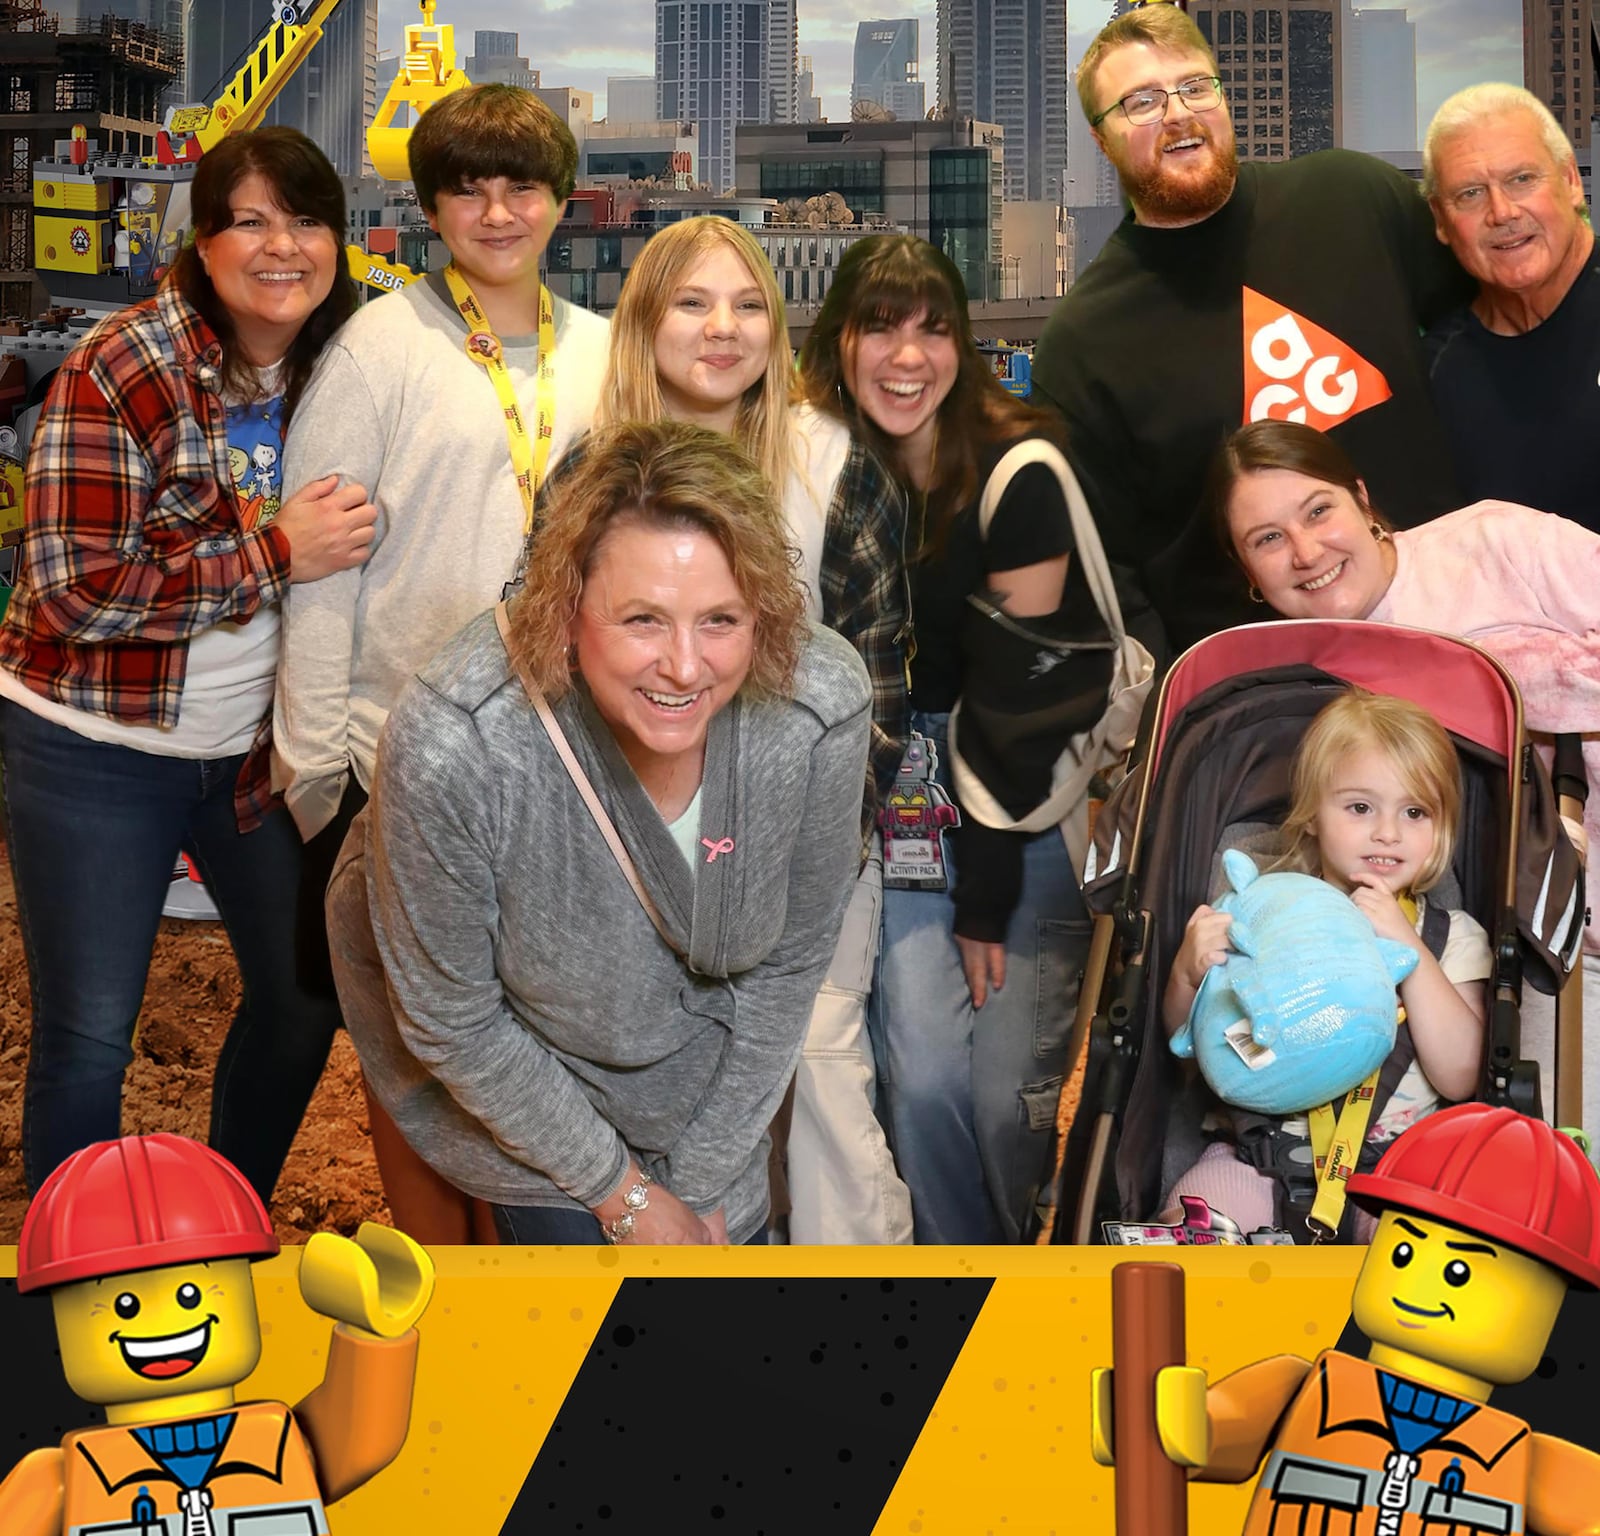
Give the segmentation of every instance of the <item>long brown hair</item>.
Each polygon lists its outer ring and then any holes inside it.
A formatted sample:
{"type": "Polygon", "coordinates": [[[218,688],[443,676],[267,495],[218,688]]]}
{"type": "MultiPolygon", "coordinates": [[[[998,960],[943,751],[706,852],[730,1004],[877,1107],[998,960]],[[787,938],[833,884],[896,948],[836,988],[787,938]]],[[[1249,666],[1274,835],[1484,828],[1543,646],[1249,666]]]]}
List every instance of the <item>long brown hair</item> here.
{"type": "MultiPolygon", "coordinates": [[[[342,261],[347,215],[342,181],[322,151],[297,128],[274,126],[228,136],[202,157],[191,187],[191,216],[196,236],[213,237],[233,225],[232,193],[252,173],[265,180],[278,206],[291,215],[313,219],[332,231],[339,254],[331,290],[301,327],[286,355],[284,386],[284,423],[289,421],[324,345],[357,307],[355,289],[342,261]]],[[[203,264],[193,240],[182,250],[167,279],[217,336],[222,346],[222,384],[226,391],[249,397],[258,387],[255,370],[237,345],[237,331],[203,264]]]]}
{"type": "Polygon", "coordinates": [[[948,329],[957,346],[959,372],[939,410],[935,461],[929,485],[927,525],[919,554],[941,547],[952,518],[979,495],[981,458],[997,446],[1031,434],[1043,434],[1060,444],[1062,423],[1051,414],[1024,404],[1004,390],[976,348],[963,280],[954,263],[929,242],[910,235],[876,235],[855,242],[843,258],[800,356],[799,389],[812,406],[841,420],[910,487],[910,477],[896,440],[881,431],[856,402],[846,379],[845,355],[872,325],[896,326],[919,314],[948,329]]]}

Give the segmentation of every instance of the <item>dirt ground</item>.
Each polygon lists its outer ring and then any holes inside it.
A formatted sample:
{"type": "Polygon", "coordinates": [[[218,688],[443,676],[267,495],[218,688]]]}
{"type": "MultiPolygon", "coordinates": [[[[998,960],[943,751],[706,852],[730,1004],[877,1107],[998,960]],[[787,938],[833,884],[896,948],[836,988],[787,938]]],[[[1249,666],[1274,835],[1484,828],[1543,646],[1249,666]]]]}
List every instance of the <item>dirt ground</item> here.
{"type": "MultiPolygon", "coordinates": [[[[125,1085],[123,1124],[127,1133],[166,1131],[206,1138],[211,1081],[216,1057],[239,999],[239,978],[225,934],[217,923],[163,918],[135,1040],[135,1059],[125,1085]]],[[[357,1059],[347,1037],[341,1033],[279,1183],[271,1214],[281,1242],[299,1244],[317,1229],[352,1234],[362,1220],[389,1221],[371,1145],[357,1059]]],[[[0,1244],[15,1244],[27,1205],[20,1144],[23,1078],[26,1064],[29,1021],[28,978],[4,847],[0,844],[0,1244]]],[[[1063,1098],[1063,1123],[1075,1108],[1081,1063],[1063,1098]]]]}
{"type": "MultiPolygon", "coordinates": [[[[204,1140],[207,1131],[211,1082],[216,1057],[240,997],[238,975],[226,936],[218,923],[162,919],[124,1096],[124,1129],[129,1132],[171,1131],[204,1140]]],[[[271,1211],[280,1241],[302,1244],[313,1231],[326,1228],[350,1235],[363,1219],[389,1220],[370,1144],[365,1105],[355,1053],[342,1032],[281,1178],[271,1211]]],[[[8,867],[0,847],[0,1244],[15,1244],[27,1204],[20,1148],[22,1094],[29,1026],[28,980],[8,867]]]]}

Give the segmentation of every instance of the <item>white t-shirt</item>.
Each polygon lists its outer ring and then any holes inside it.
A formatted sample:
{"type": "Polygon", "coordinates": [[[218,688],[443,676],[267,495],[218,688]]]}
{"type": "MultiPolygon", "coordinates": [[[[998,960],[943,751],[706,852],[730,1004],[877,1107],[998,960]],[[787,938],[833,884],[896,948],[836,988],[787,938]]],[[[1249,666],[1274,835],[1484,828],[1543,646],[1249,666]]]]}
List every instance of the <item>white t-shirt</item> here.
{"type": "Polygon", "coordinates": [[[697,850],[702,801],[702,788],[697,788],[695,794],[680,817],[666,825],[668,830],[692,870],[697,866],[697,850]]]}

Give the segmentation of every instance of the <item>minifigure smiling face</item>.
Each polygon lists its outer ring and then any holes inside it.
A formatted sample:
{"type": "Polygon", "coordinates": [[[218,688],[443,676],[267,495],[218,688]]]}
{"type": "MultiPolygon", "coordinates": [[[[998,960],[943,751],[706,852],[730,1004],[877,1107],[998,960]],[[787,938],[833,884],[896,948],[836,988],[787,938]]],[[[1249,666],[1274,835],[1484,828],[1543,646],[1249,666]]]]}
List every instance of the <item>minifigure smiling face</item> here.
{"type": "Polygon", "coordinates": [[[139,1403],[230,1389],[254,1369],[260,1357],[261,1342],[249,1259],[181,1264],[105,1277],[61,1287],[50,1293],[63,1368],[71,1389],[88,1402],[106,1406],[139,1403]]]}
{"type": "Polygon", "coordinates": [[[1429,1364],[1487,1383],[1503,1385],[1525,1380],[1539,1364],[1567,1288],[1567,1278],[1558,1270],[1505,1246],[1428,1217],[1405,1211],[1384,1211],[1356,1284],[1351,1306],[1356,1324],[1376,1346],[1385,1346],[1396,1369],[1406,1370],[1402,1355],[1419,1368],[1413,1374],[1430,1379],[1429,1364]]]}

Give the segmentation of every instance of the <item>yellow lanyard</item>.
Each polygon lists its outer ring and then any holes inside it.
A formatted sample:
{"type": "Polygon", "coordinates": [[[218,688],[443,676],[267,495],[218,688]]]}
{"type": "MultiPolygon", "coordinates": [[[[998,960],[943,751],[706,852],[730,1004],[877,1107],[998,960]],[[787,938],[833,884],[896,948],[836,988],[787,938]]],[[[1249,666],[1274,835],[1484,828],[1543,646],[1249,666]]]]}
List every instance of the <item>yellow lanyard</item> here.
{"type": "MultiPolygon", "coordinates": [[[[1346,1195],[1346,1181],[1355,1170],[1365,1135],[1382,1066],[1346,1094],[1337,1110],[1333,1104],[1320,1106],[1309,1111],[1309,1128],[1318,1188],[1308,1222],[1317,1242],[1333,1241],[1342,1219],[1346,1195]]],[[[1403,895],[1397,899],[1408,921],[1415,925],[1418,910],[1413,898],[1403,895]]],[[[1400,1008],[1399,1019],[1404,1020],[1404,1008],[1400,1008]]]]}
{"type": "Polygon", "coordinates": [[[443,274],[457,308],[467,324],[466,352],[486,370],[503,411],[510,456],[525,513],[524,536],[532,532],[535,498],[546,471],[552,443],[555,400],[553,300],[546,286],[540,284],[535,433],[530,441],[517,398],[514,381],[504,361],[502,346],[479,302],[453,262],[443,274]]]}

